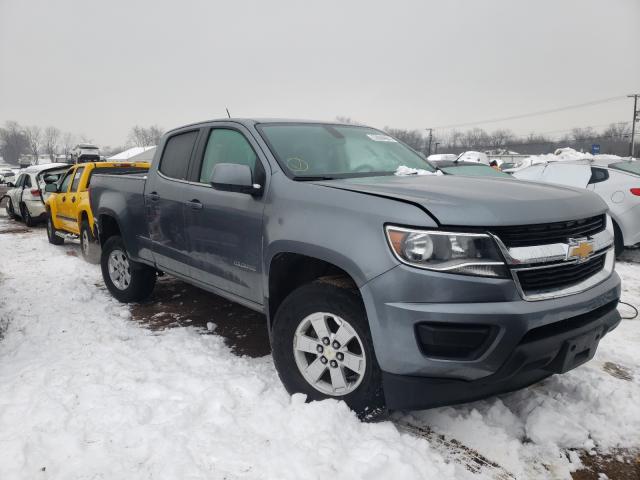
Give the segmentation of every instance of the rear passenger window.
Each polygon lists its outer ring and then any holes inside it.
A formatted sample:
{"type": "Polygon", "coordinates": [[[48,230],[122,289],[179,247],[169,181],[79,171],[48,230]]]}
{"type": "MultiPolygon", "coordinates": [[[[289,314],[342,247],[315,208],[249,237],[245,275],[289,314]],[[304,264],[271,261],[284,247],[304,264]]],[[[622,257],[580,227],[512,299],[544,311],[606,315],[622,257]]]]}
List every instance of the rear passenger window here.
{"type": "Polygon", "coordinates": [[[77,192],[78,190],[79,184],[85,167],[79,167],[76,171],[72,185],[71,191],[73,192],[77,192]]]}
{"type": "Polygon", "coordinates": [[[166,143],[162,156],[159,169],[161,173],[170,178],[182,179],[186,178],[187,171],[190,157],[195,144],[198,130],[175,135],[169,138],[166,143]]]}
{"type": "Polygon", "coordinates": [[[25,175],[24,184],[24,188],[29,188],[32,186],[31,181],[31,179],[29,175],[25,175]]]}
{"type": "Polygon", "coordinates": [[[589,181],[589,184],[593,184],[598,183],[605,181],[609,178],[609,174],[607,170],[605,169],[591,167],[591,177],[589,181]]]}

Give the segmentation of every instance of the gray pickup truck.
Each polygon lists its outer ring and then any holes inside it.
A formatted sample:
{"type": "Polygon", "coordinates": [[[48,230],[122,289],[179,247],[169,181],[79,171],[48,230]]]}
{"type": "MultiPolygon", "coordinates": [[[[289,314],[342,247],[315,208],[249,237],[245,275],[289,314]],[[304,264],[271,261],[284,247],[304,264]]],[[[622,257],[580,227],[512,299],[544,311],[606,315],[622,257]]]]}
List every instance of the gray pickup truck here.
{"type": "Polygon", "coordinates": [[[308,399],[341,398],[362,416],[375,416],[388,409],[423,408],[468,401],[521,388],[555,373],[563,373],[591,359],[601,338],[619,324],[620,279],[614,271],[612,224],[601,198],[587,191],[498,178],[444,175],[413,150],[382,132],[368,127],[328,123],[273,120],[227,119],[187,125],[164,134],[148,174],[115,175],[97,174],[92,179],[90,198],[102,247],[101,267],[107,288],[120,302],[138,302],[150,294],[160,271],[264,313],[269,327],[274,363],[288,392],[304,392],[308,399]]]}

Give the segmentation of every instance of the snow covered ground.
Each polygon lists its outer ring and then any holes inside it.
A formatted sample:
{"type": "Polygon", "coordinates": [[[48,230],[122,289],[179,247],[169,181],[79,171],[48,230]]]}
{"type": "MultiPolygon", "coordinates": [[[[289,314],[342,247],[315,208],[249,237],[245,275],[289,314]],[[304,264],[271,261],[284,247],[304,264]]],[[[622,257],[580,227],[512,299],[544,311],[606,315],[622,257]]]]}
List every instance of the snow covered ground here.
{"type": "MultiPolygon", "coordinates": [[[[235,356],[219,335],[202,335],[195,327],[152,331],[131,320],[131,309],[114,301],[103,287],[99,267],[83,262],[75,245],[51,246],[42,228],[8,233],[16,225],[0,215],[0,349],[0,479],[285,479],[364,478],[368,479],[481,478],[568,478],[571,471],[581,468],[579,455],[636,450],[640,445],[640,320],[626,320],[602,341],[595,360],[565,375],[554,377],[522,391],[466,405],[419,412],[397,412],[390,421],[373,424],[360,423],[342,402],[330,401],[306,404],[300,395],[290,397],[279,382],[270,357],[252,358],[235,356]]],[[[640,265],[635,251],[616,267],[624,281],[624,301],[640,305],[640,265]]]]}

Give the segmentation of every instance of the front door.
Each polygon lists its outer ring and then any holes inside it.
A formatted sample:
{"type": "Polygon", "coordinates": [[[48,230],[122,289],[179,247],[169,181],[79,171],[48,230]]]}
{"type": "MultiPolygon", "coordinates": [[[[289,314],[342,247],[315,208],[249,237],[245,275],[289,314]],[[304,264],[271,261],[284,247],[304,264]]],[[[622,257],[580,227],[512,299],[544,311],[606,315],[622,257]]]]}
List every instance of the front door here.
{"type": "Polygon", "coordinates": [[[262,198],[243,193],[216,190],[209,184],[214,166],[219,163],[233,163],[247,165],[251,168],[254,182],[264,185],[266,169],[256,153],[258,149],[243,132],[230,126],[210,129],[204,138],[191,175],[185,218],[189,240],[191,264],[190,276],[202,282],[260,304],[264,302],[261,281],[262,266],[261,259],[264,202],[262,198]]]}
{"type": "Polygon", "coordinates": [[[184,210],[187,199],[188,182],[186,180],[189,163],[195,146],[199,131],[193,130],[177,133],[166,140],[160,160],[158,170],[155,175],[149,175],[145,189],[145,205],[154,260],[160,269],[186,276],[189,274],[189,264],[187,240],[185,235],[184,210]]]}

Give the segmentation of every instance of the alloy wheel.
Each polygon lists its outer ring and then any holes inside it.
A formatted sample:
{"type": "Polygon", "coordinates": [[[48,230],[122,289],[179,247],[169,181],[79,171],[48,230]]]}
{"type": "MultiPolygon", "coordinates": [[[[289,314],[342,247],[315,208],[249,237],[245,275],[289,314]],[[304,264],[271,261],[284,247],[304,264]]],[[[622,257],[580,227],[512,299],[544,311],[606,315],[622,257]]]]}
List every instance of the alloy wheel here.
{"type": "Polygon", "coordinates": [[[114,250],[109,254],[108,263],[108,268],[110,279],[115,287],[120,290],[126,290],[129,286],[131,282],[131,269],[129,260],[125,253],[121,250],[114,250]]]}
{"type": "Polygon", "coordinates": [[[295,332],[293,342],[293,351],[296,364],[304,379],[317,390],[324,394],[332,396],[343,396],[352,392],[360,385],[366,370],[366,358],[362,340],[354,328],[344,319],[334,314],[323,312],[316,312],[302,319],[295,332]]]}

